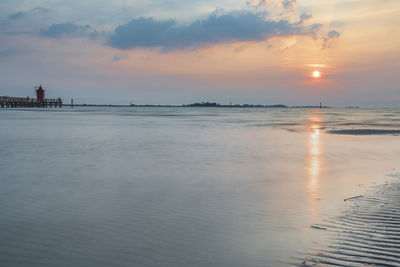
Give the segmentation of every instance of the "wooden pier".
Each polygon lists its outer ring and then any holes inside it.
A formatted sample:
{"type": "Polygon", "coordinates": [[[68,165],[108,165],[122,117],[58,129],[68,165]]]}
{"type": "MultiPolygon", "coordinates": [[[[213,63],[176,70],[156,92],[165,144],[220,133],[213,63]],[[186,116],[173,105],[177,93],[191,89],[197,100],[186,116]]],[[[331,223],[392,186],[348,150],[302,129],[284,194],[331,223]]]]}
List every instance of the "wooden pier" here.
{"type": "Polygon", "coordinates": [[[58,107],[62,108],[62,102],[61,98],[55,99],[46,99],[43,101],[38,101],[37,99],[33,98],[25,97],[27,98],[16,97],[0,96],[0,107],[3,108],[39,108],[58,107]]]}
{"type": "Polygon", "coordinates": [[[27,98],[19,97],[0,96],[0,107],[3,108],[38,108],[59,107],[61,108],[63,104],[61,98],[53,99],[46,99],[45,96],[45,91],[41,85],[40,86],[35,88],[37,97],[35,98],[25,97],[27,98]]]}

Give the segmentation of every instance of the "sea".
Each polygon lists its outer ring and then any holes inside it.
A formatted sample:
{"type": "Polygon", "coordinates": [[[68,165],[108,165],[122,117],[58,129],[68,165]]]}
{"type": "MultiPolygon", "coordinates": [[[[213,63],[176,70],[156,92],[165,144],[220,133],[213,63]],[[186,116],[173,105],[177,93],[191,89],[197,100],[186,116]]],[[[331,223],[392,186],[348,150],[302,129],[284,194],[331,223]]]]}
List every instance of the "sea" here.
{"type": "Polygon", "coordinates": [[[237,108],[171,107],[65,107],[46,109],[0,109],[0,266],[52,266],[56,267],[71,266],[99,267],[146,266],[219,266],[364,266],[368,264],[379,266],[400,266],[400,193],[400,109],[326,108],[237,108]]]}

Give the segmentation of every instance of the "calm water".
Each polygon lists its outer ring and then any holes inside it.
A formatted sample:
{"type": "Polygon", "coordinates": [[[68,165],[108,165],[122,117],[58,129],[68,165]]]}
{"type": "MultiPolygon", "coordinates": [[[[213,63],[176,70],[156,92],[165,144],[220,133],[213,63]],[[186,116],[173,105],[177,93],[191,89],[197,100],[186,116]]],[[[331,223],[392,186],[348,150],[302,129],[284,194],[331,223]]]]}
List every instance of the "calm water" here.
{"type": "Polygon", "coordinates": [[[65,108],[57,110],[0,110],[0,219],[0,266],[285,266],[296,261],[312,249],[325,246],[330,236],[311,227],[332,216],[339,214],[345,207],[343,199],[365,193],[373,184],[381,184],[391,178],[386,175],[398,171],[400,159],[400,110],[328,109],[249,109],[173,108],[65,108]]]}

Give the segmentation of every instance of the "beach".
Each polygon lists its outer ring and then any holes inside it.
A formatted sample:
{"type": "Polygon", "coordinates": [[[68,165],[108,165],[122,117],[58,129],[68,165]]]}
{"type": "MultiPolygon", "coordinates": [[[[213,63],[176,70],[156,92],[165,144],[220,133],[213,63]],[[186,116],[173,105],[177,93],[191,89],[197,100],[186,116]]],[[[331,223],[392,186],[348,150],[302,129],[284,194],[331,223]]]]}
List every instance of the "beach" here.
{"type": "Polygon", "coordinates": [[[388,176],[397,179],[371,188],[363,195],[356,196],[345,200],[349,202],[348,207],[337,217],[325,219],[323,223],[311,226],[312,228],[323,231],[327,231],[331,237],[331,241],[326,244],[322,244],[310,251],[308,256],[304,258],[301,264],[293,264],[296,266],[364,266],[368,265],[379,266],[399,266],[400,262],[400,241],[399,237],[400,229],[400,218],[398,210],[400,203],[400,199],[399,195],[400,185],[399,181],[400,173],[394,173],[388,176]]]}
{"type": "Polygon", "coordinates": [[[312,266],[364,266],[369,263],[379,266],[399,266],[399,206],[400,109],[364,109],[242,108],[150,107],[66,107],[59,109],[0,109],[1,132],[0,163],[1,176],[0,202],[0,265],[5,266],[312,266]]]}

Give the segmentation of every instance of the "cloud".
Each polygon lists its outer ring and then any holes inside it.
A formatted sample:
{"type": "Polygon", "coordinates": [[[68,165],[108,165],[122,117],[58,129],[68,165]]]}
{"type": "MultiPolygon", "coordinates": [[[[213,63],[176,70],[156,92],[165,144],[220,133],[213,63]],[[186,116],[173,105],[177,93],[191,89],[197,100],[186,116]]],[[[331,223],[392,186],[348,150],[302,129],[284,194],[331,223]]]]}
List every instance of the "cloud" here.
{"type": "Polygon", "coordinates": [[[340,33],[334,30],[330,31],[328,34],[328,38],[331,39],[340,37],[340,33]]]}
{"type": "Polygon", "coordinates": [[[300,23],[302,23],[311,19],[312,18],[312,14],[306,13],[302,13],[300,16],[300,23]]]}
{"type": "Polygon", "coordinates": [[[25,13],[23,12],[18,12],[14,13],[8,16],[9,19],[14,20],[20,19],[24,17],[25,15],[25,13]]]}
{"type": "Polygon", "coordinates": [[[51,11],[47,8],[41,7],[36,7],[34,8],[30,11],[35,12],[36,12],[45,14],[50,12],[51,11]]]}
{"type": "Polygon", "coordinates": [[[324,37],[324,41],[323,46],[324,50],[326,48],[329,48],[331,46],[332,40],[336,39],[340,37],[340,33],[334,30],[330,31],[329,31],[326,37],[324,37]]]}
{"type": "Polygon", "coordinates": [[[115,54],[112,59],[113,62],[115,62],[125,59],[129,58],[129,56],[124,54],[115,54]]]}
{"type": "Polygon", "coordinates": [[[286,9],[293,9],[296,5],[296,0],[250,0],[246,2],[246,6],[251,7],[251,6],[256,7],[262,7],[274,5],[280,5],[286,9]]]}
{"type": "Polygon", "coordinates": [[[89,30],[90,26],[88,25],[80,26],[73,23],[67,22],[68,23],[58,24],[54,24],[50,26],[50,27],[46,29],[43,29],[39,32],[43,35],[53,38],[58,38],[64,36],[79,36],[87,34],[88,29],[89,30]]]}
{"type": "Polygon", "coordinates": [[[283,0],[282,3],[283,7],[287,9],[292,9],[294,8],[296,4],[296,0],[283,0]]]}
{"type": "Polygon", "coordinates": [[[310,33],[313,38],[314,39],[318,39],[318,32],[320,32],[323,27],[323,24],[314,24],[312,25],[311,25],[310,29],[310,33]]]}
{"type": "Polygon", "coordinates": [[[249,0],[251,1],[247,1],[246,4],[248,6],[253,6],[257,7],[268,6],[273,4],[272,0],[249,0]]]}
{"type": "Polygon", "coordinates": [[[9,49],[5,49],[1,51],[0,52],[0,58],[6,58],[14,56],[23,54],[28,53],[27,51],[15,48],[7,48],[9,49]]]}
{"type": "Polygon", "coordinates": [[[35,13],[40,13],[44,14],[49,13],[50,10],[46,8],[40,7],[36,7],[27,11],[19,11],[12,14],[7,17],[8,19],[12,20],[16,20],[21,19],[27,16],[31,15],[35,15],[35,13]]]}
{"type": "Polygon", "coordinates": [[[146,48],[161,48],[165,50],[173,50],[198,47],[222,43],[226,43],[252,41],[263,41],[269,38],[277,36],[306,35],[314,36],[312,25],[309,29],[297,23],[291,23],[286,20],[275,21],[267,20],[260,14],[248,12],[235,15],[231,14],[221,15],[211,14],[208,18],[201,20],[197,20],[187,25],[179,26],[175,20],[167,20],[161,21],[150,18],[143,17],[134,19],[127,23],[117,27],[109,39],[107,44],[114,48],[123,49],[146,48]]]}

